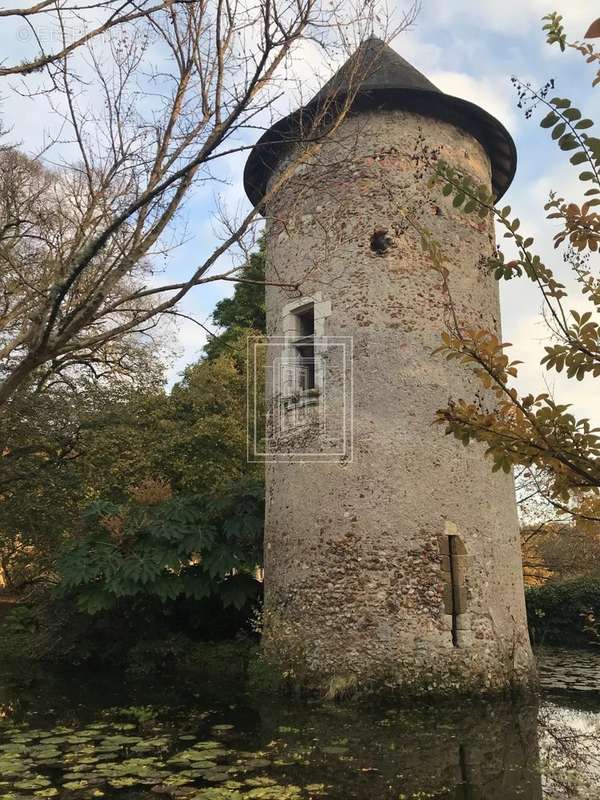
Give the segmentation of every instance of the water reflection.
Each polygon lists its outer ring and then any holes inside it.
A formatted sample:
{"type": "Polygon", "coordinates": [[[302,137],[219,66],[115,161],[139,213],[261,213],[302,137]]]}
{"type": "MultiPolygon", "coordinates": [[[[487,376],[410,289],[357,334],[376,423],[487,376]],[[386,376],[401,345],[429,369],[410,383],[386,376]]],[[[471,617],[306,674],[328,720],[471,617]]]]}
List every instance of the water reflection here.
{"type": "Polygon", "coordinates": [[[65,800],[80,800],[93,796],[126,800],[175,797],[181,800],[438,800],[556,800],[566,798],[600,799],[599,698],[589,693],[582,701],[565,695],[551,696],[540,708],[518,702],[485,704],[462,701],[457,707],[413,708],[325,706],[246,696],[242,687],[221,686],[199,689],[198,685],[125,685],[120,677],[52,674],[6,676],[0,689],[0,754],[2,791],[13,800],[44,796],[65,800]]]}
{"type": "Polygon", "coordinates": [[[543,777],[544,797],[551,798],[579,797],[594,800],[600,797],[600,697],[580,699],[572,696],[562,695],[544,704],[540,711],[538,725],[541,756],[541,770],[543,777]]]}
{"type": "Polygon", "coordinates": [[[541,779],[538,769],[537,708],[498,704],[471,704],[464,702],[460,708],[372,710],[359,714],[354,710],[339,708],[320,708],[308,715],[281,708],[263,713],[263,739],[275,742],[281,754],[296,763],[295,769],[283,770],[282,778],[302,784],[308,775],[329,786],[328,796],[341,800],[366,800],[372,798],[454,798],[463,800],[539,800],[542,796],[541,779]],[[304,754],[304,761],[298,766],[299,754],[304,754]]]}

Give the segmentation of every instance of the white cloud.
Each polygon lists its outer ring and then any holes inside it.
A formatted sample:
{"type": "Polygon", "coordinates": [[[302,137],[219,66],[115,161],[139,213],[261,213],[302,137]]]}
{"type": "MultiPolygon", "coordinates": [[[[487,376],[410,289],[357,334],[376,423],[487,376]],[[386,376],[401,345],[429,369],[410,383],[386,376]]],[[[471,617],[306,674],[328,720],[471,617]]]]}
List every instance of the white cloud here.
{"type": "Polygon", "coordinates": [[[487,78],[476,78],[463,72],[441,71],[432,71],[428,76],[437,87],[448,94],[468,100],[476,104],[493,115],[507,127],[514,130],[517,124],[517,118],[514,108],[514,95],[510,90],[510,86],[499,83],[497,79],[487,78]]]}
{"type": "Polygon", "coordinates": [[[539,27],[541,18],[552,10],[564,15],[565,25],[569,34],[576,38],[582,38],[588,25],[592,22],[596,15],[589,0],[554,0],[550,3],[546,0],[487,0],[483,2],[473,2],[473,0],[425,0],[423,14],[424,18],[434,20],[440,25],[465,26],[501,33],[520,38],[529,35],[533,27],[539,27]]]}
{"type": "Polygon", "coordinates": [[[565,372],[548,371],[539,363],[545,353],[544,349],[550,342],[547,329],[540,314],[532,314],[529,318],[523,319],[507,337],[516,345],[510,349],[510,356],[525,361],[519,368],[518,389],[523,393],[531,392],[535,395],[548,391],[557,402],[572,405],[571,411],[577,418],[588,418],[600,425],[600,418],[597,400],[597,379],[587,377],[582,381],[567,378],[565,372]]]}
{"type": "Polygon", "coordinates": [[[392,41],[391,46],[404,58],[431,79],[430,71],[439,69],[444,60],[444,48],[432,42],[424,41],[419,31],[404,32],[392,41]]]}

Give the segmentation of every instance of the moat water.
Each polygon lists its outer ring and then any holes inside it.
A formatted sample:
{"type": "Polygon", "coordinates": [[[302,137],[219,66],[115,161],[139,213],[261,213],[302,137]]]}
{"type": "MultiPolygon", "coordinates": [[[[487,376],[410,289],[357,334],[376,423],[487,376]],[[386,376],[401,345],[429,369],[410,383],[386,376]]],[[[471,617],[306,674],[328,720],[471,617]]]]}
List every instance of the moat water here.
{"type": "Polygon", "coordinates": [[[461,702],[453,707],[413,707],[321,705],[246,695],[243,686],[174,685],[171,681],[129,683],[118,675],[87,676],[83,673],[9,671],[0,676],[0,800],[51,798],[59,800],[174,798],[191,800],[417,800],[451,798],[465,800],[537,800],[555,798],[600,798],[600,648],[598,653],[554,650],[539,654],[543,691],[539,704],[461,702]]]}

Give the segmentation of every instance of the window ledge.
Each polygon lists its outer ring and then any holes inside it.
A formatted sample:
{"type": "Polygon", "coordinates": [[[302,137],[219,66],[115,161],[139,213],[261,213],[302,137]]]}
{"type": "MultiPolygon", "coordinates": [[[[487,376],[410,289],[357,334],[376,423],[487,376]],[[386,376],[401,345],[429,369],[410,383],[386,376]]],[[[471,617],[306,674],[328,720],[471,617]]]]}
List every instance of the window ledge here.
{"type": "Polygon", "coordinates": [[[301,391],[298,395],[294,395],[284,399],[283,402],[286,410],[318,405],[320,400],[320,392],[317,388],[301,391]]]}

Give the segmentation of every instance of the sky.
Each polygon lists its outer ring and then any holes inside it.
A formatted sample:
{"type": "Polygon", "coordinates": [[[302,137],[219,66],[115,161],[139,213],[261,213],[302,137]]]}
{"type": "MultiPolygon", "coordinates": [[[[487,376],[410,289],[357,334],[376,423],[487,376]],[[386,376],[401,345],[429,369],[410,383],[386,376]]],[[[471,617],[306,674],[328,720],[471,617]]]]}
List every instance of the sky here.
{"type": "MultiPolygon", "coordinates": [[[[510,131],[517,145],[518,164],[514,182],[501,202],[510,205],[521,221],[521,232],[535,239],[534,249],[565,283],[567,275],[561,258],[551,245],[556,224],[545,219],[544,204],[551,188],[579,203],[586,187],[577,178],[579,170],[571,166],[548,133],[539,127],[540,113],[527,120],[517,105],[516,93],[510,81],[513,75],[538,87],[553,77],[555,81],[555,95],[569,97],[585,116],[597,117],[600,97],[600,87],[593,91],[591,84],[596,70],[586,64],[584,58],[571,49],[562,55],[558,46],[548,47],[541,31],[541,17],[552,10],[562,14],[569,41],[581,39],[600,8],[587,0],[487,0],[481,3],[470,0],[425,0],[422,11],[413,29],[400,35],[392,46],[445,92],[473,101],[496,116],[510,131]]],[[[571,403],[577,416],[588,417],[600,424],[600,412],[597,382],[590,378],[578,383],[539,366],[548,335],[540,314],[540,297],[534,286],[525,279],[500,283],[503,339],[512,343],[512,357],[522,360],[518,385],[521,390],[536,393],[551,390],[560,402],[571,403]]],[[[568,307],[582,310],[586,303],[575,294],[568,307]]]]}
{"type": "MultiPolygon", "coordinates": [[[[473,101],[496,116],[507,127],[517,144],[518,166],[515,179],[504,200],[521,220],[521,231],[535,238],[538,253],[560,277],[564,271],[562,260],[552,248],[553,224],[545,220],[544,204],[552,187],[578,203],[583,193],[577,174],[547,133],[539,127],[539,116],[527,120],[517,106],[516,93],[509,78],[513,75],[538,87],[553,77],[558,95],[570,97],[586,116],[596,117],[600,87],[594,92],[591,86],[594,72],[574,50],[561,55],[558,46],[549,47],[541,30],[541,16],[553,10],[563,14],[569,40],[580,39],[597,14],[598,6],[588,0],[423,0],[421,12],[411,29],[400,33],[391,46],[445,92],[473,101]]],[[[519,389],[536,393],[550,388],[561,402],[571,402],[577,415],[600,419],[593,384],[589,379],[579,383],[548,373],[538,365],[548,335],[541,320],[539,294],[524,279],[501,284],[503,340],[513,342],[512,356],[526,362],[520,369],[519,389]]],[[[186,241],[170,255],[164,271],[168,280],[181,278],[210,253],[217,239],[214,221],[215,196],[201,195],[191,197],[185,209],[186,241]]],[[[13,136],[25,148],[35,149],[43,129],[44,113],[39,102],[6,92],[0,96],[0,116],[13,125],[13,136]]],[[[178,354],[169,367],[169,383],[175,382],[187,364],[199,358],[206,335],[194,322],[181,322],[174,345],[178,354]]],[[[308,95],[319,87],[334,66],[323,63],[319,50],[308,42],[296,55],[294,67],[308,95]]],[[[217,300],[233,292],[232,284],[212,284],[192,291],[181,306],[183,311],[210,326],[210,316],[217,300]]],[[[219,191],[228,207],[249,208],[242,187],[242,174],[246,153],[230,160],[219,191]]],[[[10,56],[22,54],[26,35],[18,26],[11,33],[4,25],[0,53],[10,56]]],[[[293,108],[298,97],[286,96],[280,102],[281,112],[293,108]]],[[[581,309],[582,301],[574,299],[572,306],[581,309]]]]}
{"type": "MultiPolygon", "coordinates": [[[[391,46],[444,91],[474,102],[493,114],[509,129],[517,144],[518,166],[514,181],[504,200],[521,219],[522,229],[535,238],[539,254],[559,275],[564,272],[562,261],[552,247],[553,224],[545,219],[543,206],[552,187],[580,198],[582,190],[575,171],[550,137],[539,125],[539,115],[527,121],[517,106],[516,92],[509,78],[514,75],[539,87],[552,77],[556,82],[556,94],[570,97],[586,116],[593,116],[600,96],[600,86],[594,94],[591,84],[594,72],[574,50],[561,55],[558,46],[549,47],[541,30],[541,17],[553,9],[563,14],[569,40],[581,38],[593,18],[592,2],[555,0],[451,0],[424,0],[421,12],[412,30],[401,32],[391,46]]],[[[504,340],[512,343],[512,357],[521,360],[519,387],[524,391],[538,393],[551,390],[561,402],[572,403],[576,415],[600,419],[600,410],[592,379],[576,382],[547,371],[539,365],[547,339],[547,332],[541,319],[539,293],[525,280],[501,283],[501,299],[504,340]]],[[[172,380],[185,364],[199,356],[204,337],[198,327],[189,322],[180,332],[181,355],[170,370],[172,380]]],[[[215,299],[232,292],[232,287],[213,286],[186,301],[190,310],[202,314],[208,324],[215,299]]],[[[244,154],[232,172],[228,198],[243,197],[241,174],[245,158],[244,154]]],[[[316,72],[314,64],[319,52],[310,47],[306,59],[306,75],[301,64],[297,67],[308,81],[316,72]]],[[[573,307],[581,308],[581,301],[574,297],[573,307]]]]}

